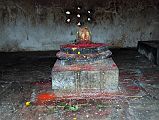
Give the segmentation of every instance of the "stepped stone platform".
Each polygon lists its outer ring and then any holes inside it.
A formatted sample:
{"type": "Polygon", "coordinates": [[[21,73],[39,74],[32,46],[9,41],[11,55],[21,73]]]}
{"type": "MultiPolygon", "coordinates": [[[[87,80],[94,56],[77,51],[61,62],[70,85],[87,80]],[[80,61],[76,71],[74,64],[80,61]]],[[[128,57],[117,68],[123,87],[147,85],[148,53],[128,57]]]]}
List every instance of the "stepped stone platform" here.
{"type": "Polygon", "coordinates": [[[139,53],[144,55],[145,56],[152,62],[155,64],[159,65],[159,40],[154,40],[152,41],[139,41],[138,44],[137,48],[139,53]]]}
{"type": "Polygon", "coordinates": [[[100,60],[92,63],[86,64],[78,64],[66,65],[62,65],[60,60],[57,60],[52,70],[52,88],[57,96],[65,96],[67,93],[67,95],[74,94],[81,96],[82,96],[82,94],[89,94],[105,92],[114,92],[118,90],[119,68],[118,70],[118,68],[111,57],[106,59],[100,60]]]}

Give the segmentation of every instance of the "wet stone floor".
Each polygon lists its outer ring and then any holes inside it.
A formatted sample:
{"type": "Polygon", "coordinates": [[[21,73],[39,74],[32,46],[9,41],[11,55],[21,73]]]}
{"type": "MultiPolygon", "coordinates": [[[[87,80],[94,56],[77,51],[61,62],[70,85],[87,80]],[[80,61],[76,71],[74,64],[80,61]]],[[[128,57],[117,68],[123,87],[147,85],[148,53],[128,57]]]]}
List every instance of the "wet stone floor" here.
{"type": "Polygon", "coordinates": [[[155,65],[149,61],[143,56],[138,53],[135,49],[113,49],[113,58],[115,62],[119,68],[120,75],[119,76],[119,90],[117,94],[111,94],[106,97],[102,99],[90,99],[83,102],[74,101],[75,105],[70,105],[69,103],[65,103],[65,101],[59,102],[54,105],[52,103],[42,104],[33,104],[31,101],[35,98],[31,96],[37,96],[42,91],[48,91],[51,87],[51,70],[56,60],[55,53],[57,53],[52,51],[46,52],[30,52],[8,53],[0,53],[0,116],[0,120],[158,120],[159,118],[159,66],[155,65]]]}

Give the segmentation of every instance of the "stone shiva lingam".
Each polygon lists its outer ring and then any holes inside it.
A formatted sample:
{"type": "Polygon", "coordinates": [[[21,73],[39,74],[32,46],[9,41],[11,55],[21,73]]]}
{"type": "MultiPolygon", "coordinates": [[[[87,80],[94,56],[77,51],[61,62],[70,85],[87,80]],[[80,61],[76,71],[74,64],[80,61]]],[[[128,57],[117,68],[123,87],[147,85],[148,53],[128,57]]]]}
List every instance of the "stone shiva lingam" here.
{"type": "Polygon", "coordinates": [[[68,96],[72,96],[72,95],[80,97],[87,96],[95,94],[96,95],[100,93],[100,94],[104,92],[108,93],[109,92],[114,92],[118,90],[118,86],[119,72],[118,68],[111,57],[112,53],[108,48],[108,45],[103,43],[94,43],[91,41],[91,37],[89,29],[86,27],[80,27],[78,32],[77,33],[77,41],[74,43],[62,45],[60,46],[60,50],[57,54],[58,59],[57,60],[52,70],[52,88],[57,97],[68,96]]]}

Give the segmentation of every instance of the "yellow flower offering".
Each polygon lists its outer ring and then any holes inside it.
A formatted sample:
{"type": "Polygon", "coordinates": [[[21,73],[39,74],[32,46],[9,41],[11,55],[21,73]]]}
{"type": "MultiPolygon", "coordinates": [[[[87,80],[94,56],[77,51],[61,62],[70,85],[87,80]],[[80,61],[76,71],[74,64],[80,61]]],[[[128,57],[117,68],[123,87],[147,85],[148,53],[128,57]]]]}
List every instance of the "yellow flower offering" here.
{"type": "Polygon", "coordinates": [[[77,53],[80,54],[80,52],[77,53]]]}
{"type": "Polygon", "coordinates": [[[27,107],[31,105],[31,102],[26,102],[25,104],[27,107]]]}

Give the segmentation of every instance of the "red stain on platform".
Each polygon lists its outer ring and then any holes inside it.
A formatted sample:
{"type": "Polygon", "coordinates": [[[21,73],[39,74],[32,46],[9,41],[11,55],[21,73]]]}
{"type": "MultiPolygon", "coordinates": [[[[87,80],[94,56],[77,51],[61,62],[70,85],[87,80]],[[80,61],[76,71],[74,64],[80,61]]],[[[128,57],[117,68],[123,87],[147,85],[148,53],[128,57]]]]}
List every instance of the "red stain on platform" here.
{"type": "Polygon", "coordinates": [[[141,90],[141,88],[137,86],[128,86],[127,88],[130,90],[141,90]]]}
{"type": "Polygon", "coordinates": [[[118,65],[114,64],[113,63],[112,67],[116,67],[118,65]]]}
{"type": "Polygon", "coordinates": [[[88,102],[90,100],[100,100],[98,101],[103,100],[101,101],[106,100],[113,100],[119,98],[124,97],[124,95],[120,93],[91,93],[79,94],[81,95],[77,94],[67,94],[60,96],[57,95],[53,92],[44,92],[46,93],[41,93],[37,94],[36,98],[36,102],[35,100],[34,105],[53,105],[53,106],[57,104],[59,102],[69,103],[71,101],[69,100],[74,100],[80,104],[84,104],[88,102]]]}
{"type": "Polygon", "coordinates": [[[37,102],[38,104],[42,104],[49,101],[54,101],[56,99],[56,95],[52,92],[53,93],[42,93],[37,95],[37,102]]]}
{"type": "Polygon", "coordinates": [[[90,48],[99,47],[106,46],[110,46],[110,44],[98,43],[80,43],[78,44],[70,44],[62,45],[59,47],[64,48],[90,48]]]}
{"type": "Polygon", "coordinates": [[[51,85],[52,82],[50,81],[40,81],[36,82],[32,82],[31,84],[34,86],[38,86],[51,85]]]}

